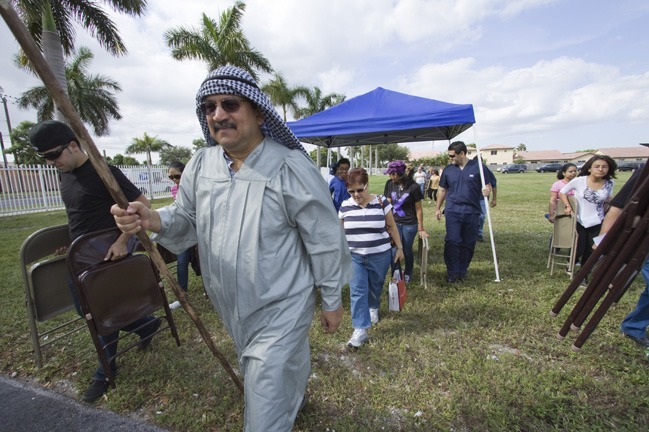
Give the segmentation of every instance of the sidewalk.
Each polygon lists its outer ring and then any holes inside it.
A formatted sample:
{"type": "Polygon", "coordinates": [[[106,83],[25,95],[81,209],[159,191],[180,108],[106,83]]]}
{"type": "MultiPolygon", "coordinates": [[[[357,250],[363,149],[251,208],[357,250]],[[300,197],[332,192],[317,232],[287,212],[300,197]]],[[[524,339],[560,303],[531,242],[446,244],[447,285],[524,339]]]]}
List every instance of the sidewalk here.
{"type": "Polygon", "coordinates": [[[58,432],[102,432],[107,431],[165,432],[165,430],[150,424],[120,416],[109,411],[94,408],[53,392],[47,391],[0,375],[0,430],[15,432],[39,431],[58,432]]]}

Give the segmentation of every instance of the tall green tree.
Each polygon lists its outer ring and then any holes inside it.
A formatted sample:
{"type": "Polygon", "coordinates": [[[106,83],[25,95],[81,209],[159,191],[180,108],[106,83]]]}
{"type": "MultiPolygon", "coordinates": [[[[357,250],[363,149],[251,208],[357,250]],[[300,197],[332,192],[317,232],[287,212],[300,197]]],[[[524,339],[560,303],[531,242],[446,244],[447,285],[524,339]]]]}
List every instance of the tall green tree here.
{"type": "Polygon", "coordinates": [[[14,158],[14,163],[17,165],[22,165],[45,164],[43,159],[38,157],[29,140],[29,130],[36,124],[29,121],[22,121],[20,124],[12,129],[11,136],[12,146],[4,150],[5,154],[13,154],[14,158]]]}
{"type": "Polygon", "coordinates": [[[330,93],[323,96],[321,89],[317,86],[310,89],[306,89],[301,94],[304,98],[306,102],[306,106],[298,109],[296,113],[296,118],[303,118],[325,110],[326,109],[334,106],[344,101],[347,96],[336,93],[330,93]]]}
{"type": "Polygon", "coordinates": [[[113,164],[113,165],[128,166],[139,166],[140,162],[136,159],[132,157],[128,156],[125,156],[121,154],[117,154],[112,158],[108,157],[106,162],[113,164]]]}
{"type": "MultiPolygon", "coordinates": [[[[76,25],[90,32],[92,36],[98,40],[99,44],[112,54],[117,56],[126,54],[126,49],[115,25],[98,3],[104,3],[116,11],[132,15],[139,16],[143,14],[146,8],[146,0],[11,0],[14,6],[36,42],[42,49],[44,56],[64,90],[68,88],[66,81],[64,55],[70,55],[74,50],[76,25]]],[[[61,113],[56,110],[55,118],[65,121],[61,113]]],[[[26,64],[26,59],[22,57],[26,64]]]]}
{"type": "Polygon", "coordinates": [[[184,165],[188,162],[192,155],[192,151],[190,148],[182,146],[171,146],[161,150],[159,154],[160,154],[160,160],[159,164],[167,166],[176,161],[182,162],[184,165]]]}
{"type": "Polygon", "coordinates": [[[126,154],[139,154],[146,153],[147,157],[147,165],[152,165],[151,153],[163,151],[162,150],[172,146],[168,142],[160,139],[156,136],[152,137],[145,132],[142,138],[133,138],[131,145],[127,147],[126,154]]]}
{"type": "Polygon", "coordinates": [[[520,143],[516,148],[517,153],[518,152],[527,151],[527,147],[526,146],[524,143],[520,143]]]}
{"type": "MultiPolygon", "coordinates": [[[[309,155],[313,161],[317,164],[318,160],[320,160],[320,167],[325,167],[327,159],[327,147],[317,146],[317,148],[310,151],[309,155]],[[318,152],[321,153],[318,158],[318,152]]],[[[332,160],[337,161],[338,159],[338,153],[334,150],[331,151],[332,156],[332,160]]]]}
{"type": "Polygon", "coordinates": [[[201,60],[207,63],[209,71],[227,64],[239,67],[247,71],[257,80],[258,78],[257,71],[271,73],[273,70],[270,63],[263,54],[252,47],[241,29],[241,20],[246,7],[244,2],[238,0],[233,6],[222,13],[218,22],[203,13],[199,29],[178,27],[167,30],[164,35],[167,46],[172,49],[172,57],[177,60],[194,59],[201,60]]]}
{"type": "MultiPolygon", "coordinates": [[[[115,93],[121,90],[119,84],[108,77],[101,75],[91,75],[88,70],[94,56],[88,48],[82,47],[66,66],[67,90],[72,103],[83,121],[92,126],[97,136],[107,135],[109,131],[109,121],[113,119],[117,120],[121,119],[115,93]]],[[[23,109],[33,108],[37,110],[38,122],[54,118],[55,110],[53,101],[45,86],[36,86],[24,92],[18,100],[18,106],[23,109]]]]}
{"type": "Polygon", "coordinates": [[[378,146],[379,158],[380,164],[386,166],[390,161],[399,160],[406,160],[410,150],[406,147],[393,143],[391,144],[384,144],[378,146]]]}
{"type": "Polygon", "coordinates": [[[297,99],[300,97],[306,97],[308,94],[308,88],[300,86],[296,87],[290,87],[283,76],[277,72],[272,79],[261,88],[269,97],[273,105],[281,107],[283,112],[283,118],[286,123],[287,119],[287,111],[291,111],[294,117],[296,117],[299,110],[297,99]]]}

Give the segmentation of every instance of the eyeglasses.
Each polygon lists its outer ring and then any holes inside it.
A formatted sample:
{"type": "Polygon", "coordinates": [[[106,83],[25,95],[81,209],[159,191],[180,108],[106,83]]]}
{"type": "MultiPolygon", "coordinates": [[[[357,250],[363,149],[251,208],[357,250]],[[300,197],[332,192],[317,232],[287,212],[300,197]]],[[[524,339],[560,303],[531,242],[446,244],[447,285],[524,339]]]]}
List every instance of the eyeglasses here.
{"type": "Polygon", "coordinates": [[[175,175],[170,175],[168,176],[170,180],[179,180],[181,179],[181,175],[179,174],[173,174],[175,175]]]}
{"type": "MultiPolygon", "coordinates": [[[[227,98],[220,101],[221,109],[227,113],[233,113],[237,112],[240,108],[242,101],[238,99],[234,98],[227,98]]],[[[207,101],[200,104],[200,108],[202,113],[207,116],[213,116],[218,108],[218,103],[211,101],[207,101]]]]}
{"type": "Polygon", "coordinates": [[[453,158],[457,156],[456,154],[448,154],[449,158],[453,158]]]}
{"type": "Polygon", "coordinates": [[[366,184],[363,188],[359,189],[352,190],[350,189],[347,190],[350,195],[359,194],[361,194],[367,187],[367,185],[366,184]]]}
{"type": "Polygon", "coordinates": [[[37,153],[38,156],[45,159],[53,161],[59,158],[62,154],[64,150],[68,147],[70,143],[67,143],[61,147],[57,150],[45,153],[37,153]]]}

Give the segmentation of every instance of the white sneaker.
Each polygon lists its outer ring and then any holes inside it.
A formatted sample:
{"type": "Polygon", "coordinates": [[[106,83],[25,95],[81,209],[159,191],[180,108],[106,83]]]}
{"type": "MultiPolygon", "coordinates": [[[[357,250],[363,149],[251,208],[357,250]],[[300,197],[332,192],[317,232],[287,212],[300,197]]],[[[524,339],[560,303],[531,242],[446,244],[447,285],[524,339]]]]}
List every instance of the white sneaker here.
{"type": "Polygon", "coordinates": [[[363,344],[367,342],[369,338],[365,329],[354,329],[351,339],[348,341],[347,346],[354,348],[359,348],[363,344]]]}
{"type": "Polygon", "coordinates": [[[377,324],[379,321],[379,313],[378,309],[371,308],[369,309],[371,321],[372,324],[377,324]]]}
{"type": "Polygon", "coordinates": [[[177,309],[181,307],[181,305],[179,301],[174,301],[173,303],[169,304],[169,308],[172,310],[173,310],[177,309]]]}

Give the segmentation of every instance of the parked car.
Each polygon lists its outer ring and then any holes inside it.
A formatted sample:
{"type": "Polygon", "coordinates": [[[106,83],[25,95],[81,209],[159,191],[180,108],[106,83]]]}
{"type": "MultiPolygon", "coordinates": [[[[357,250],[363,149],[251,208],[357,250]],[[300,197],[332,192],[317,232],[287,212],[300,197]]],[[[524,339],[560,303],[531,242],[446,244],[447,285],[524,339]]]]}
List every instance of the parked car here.
{"type": "Polygon", "coordinates": [[[510,164],[502,168],[501,173],[524,173],[527,169],[527,165],[523,164],[510,164]]]}
{"type": "Polygon", "coordinates": [[[633,171],[638,168],[639,168],[642,163],[640,162],[621,162],[618,166],[618,171],[633,171]]]}
{"type": "Polygon", "coordinates": [[[545,164],[537,168],[536,169],[537,172],[542,173],[547,172],[551,172],[555,173],[562,168],[562,164],[558,163],[552,163],[548,164],[545,164]]]}

